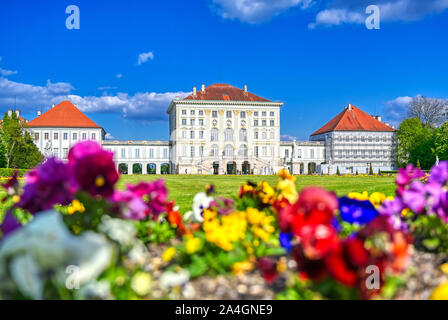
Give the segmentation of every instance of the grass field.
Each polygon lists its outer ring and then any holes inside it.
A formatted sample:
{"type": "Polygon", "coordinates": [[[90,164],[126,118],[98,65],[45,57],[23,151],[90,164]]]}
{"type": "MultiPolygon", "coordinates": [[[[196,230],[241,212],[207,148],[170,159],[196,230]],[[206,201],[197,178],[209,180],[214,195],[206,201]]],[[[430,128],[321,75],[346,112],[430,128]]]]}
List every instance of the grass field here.
{"type": "MultiPolygon", "coordinates": [[[[170,199],[174,199],[183,213],[191,209],[192,199],[197,192],[203,191],[206,184],[214,184],[218,194],[224,196],[236,196],[238,192],[240,185],[249,180],[256,182],[261,181],[266,181],[271,184],[275,184],[277,180],[277,176],[205,176],[183,175],[122,175],[118,184],[118,188],[123,189],[127,183],[136,183],[140,181],[150,181],[158,179],[164,179],[168,188],[170,199]]],[[[387,195],[394,195],[395,190],[394,177],[390,176],[373,176],[369,177],[359,176],[297,176],[296,184],[298,191],[307,186],[321,186],[334,191],[340,196],[352,191],[360,192],[367,191],[371,193],[376,191],[381,192],[387,195]]]]}

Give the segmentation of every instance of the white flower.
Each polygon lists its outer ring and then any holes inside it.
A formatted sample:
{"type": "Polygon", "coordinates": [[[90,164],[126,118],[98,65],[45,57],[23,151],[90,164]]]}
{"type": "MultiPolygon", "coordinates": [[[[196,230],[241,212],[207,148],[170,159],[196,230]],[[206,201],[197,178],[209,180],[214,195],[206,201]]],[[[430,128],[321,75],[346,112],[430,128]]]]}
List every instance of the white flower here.
{"type": "Polygon", "coordinates": [[[119,244],[124,246],[128,246],[133,244],[136,238],[137,231],[135,226],[133,222],[131,221],[121,219],[111,218],[110,216],[104,215],[101,220],[101,223],[98,228],[100,232],[105,234],[111,239],[118,242],[119,244]]]}
{"type": "Polygon", "coordinates": [[[143,272],[137,272],[132,278],[131,283],[131,287],[133,291],[137,294],[142,297],[148,295],[151,290],[151,285],[152,281],[151,276],[149,273],[143,272]]]}
{"type": "Polygon", "coordinates": [[[199,192],[201,193],[197,193],[194,197],[193,202],[192,212],[188,212],[184,215],[186,220],[190,219],[197,222],[202,222],[203,220],[203,210],[209,208],[211,203],[214,199],[214,198],[209,196],[204,192],[199,192]]]}
{"type": "Polygon", "coordinates": [[[163,288],[168,288],[173,287],[180,286],[188,282],[190,277],[189,271],[185,270],[181,270],[177,272],[167,271],[160,276],[160,286],[163,288]]]}
{"type": "MultiPolygon", "coordinates": [[[[57,285],[64,286],[67,278],[66,269],[70,265],[77,266],[76,281],[81,285],[94,280],[110,265],[113,253],[113,247],[105,236],[89,231],[77,236],[71,234],[65,225],[60,214],[55,211],[48,211],[37,214],[33,220],[21,229],[8,236],[1,244],[0,251],[0,275],[7,278],[8,270],[14,282],[23,294],[34,299],[41,299],[43,284],[50,273],[53,280],[57,285]]],[[[0,289],[1,289],[3,279],[0,279],[0,289]]]]}

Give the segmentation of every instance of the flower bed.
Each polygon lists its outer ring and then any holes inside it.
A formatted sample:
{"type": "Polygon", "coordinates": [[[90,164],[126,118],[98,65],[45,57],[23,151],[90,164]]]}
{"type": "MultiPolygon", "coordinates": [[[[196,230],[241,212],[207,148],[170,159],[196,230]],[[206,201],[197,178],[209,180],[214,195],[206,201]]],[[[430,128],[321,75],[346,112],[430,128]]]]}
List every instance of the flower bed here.
{"type": "MultiPolygon", "coordinates": [[[[0,245],[0,299],[30,298],[35,299],[156,299],[207,298],[350,299],[394,298],[410,276],[408,270],[416,250],[444,256],[448,249],[448,203],[447,199],[448,163],[443,161],[428,174],[410,166],[397,172],[397,197],[386,198],[382,193],[352,193],[342,198],[320,187],[309,187],[297,193],[294,177],[284,170],[280,172],[275,186],[265,182],[243,184],[236,198],[222,198],[211,184],[194,197],[191,210],[182,214],[170,198],[163,180],[128,185],[122,192],[114,187],[119,177],[114,164],[112,154],[93,142],[81,142],[70,150],[67,163],[51,158],[27,174],[23,188],[19,186],[17,173],[4,184],[4,218],[1,228],[3,236],[0,245]]],[[[432,293],[432,298],[446,298],[446,285],[442,284],[432,293]]]]}

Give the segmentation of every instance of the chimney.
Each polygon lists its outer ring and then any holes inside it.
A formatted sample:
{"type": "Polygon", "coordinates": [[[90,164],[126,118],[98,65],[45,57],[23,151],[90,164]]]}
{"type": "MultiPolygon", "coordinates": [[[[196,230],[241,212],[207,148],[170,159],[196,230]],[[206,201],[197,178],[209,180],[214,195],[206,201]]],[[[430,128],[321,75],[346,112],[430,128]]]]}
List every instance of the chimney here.
{"type": "Polygon", "coordinates": [[[248,92],[247,88],[247,84],[245,84],[244,87],[244,93],[247,93],[248,92]]]}
{"type": "Polygon", "coordinates": [[[348,110],[352,110],[352,106],[349,102],[348,106],[348,110]]]}
{"type": "Polygon", "coordinates": [[[204,92],[205,92],[205,84],[202,84],[201,87],[201,91],[204,92]]]}
{"type": "Polygon", "coordinates": [[[12,117],[12,112],[13,112],[10,108],[8,111],[8,117],[12,117]]]}
{"type": "Polygon", "coordinates": [[[15,110],[15,112],[18,120],[20,117],[20,113],[21,115],[20,110],[15,110]]]}
{"type": "Polygon", "coordinates": [[[55,106],[55,104],[52,104],[52,108],[56,107],[55,106]]]}
{"type": "Polygon", "coordinates": [[[196,86],[194,86],[193,89],[193,96],[196,96],[197,90],[196,86]]]}
{"type": "Polygon", "coordinates": [[[41,110],[38,110],[37,113],[38,117],[39,116],[42,114],[41,110]]]}
{"type": "Polygon", "coordinates": [[[382,122],[382,118],[379,114],[377,117],[376,115],[376,119],[380,122],[382,122]]]}

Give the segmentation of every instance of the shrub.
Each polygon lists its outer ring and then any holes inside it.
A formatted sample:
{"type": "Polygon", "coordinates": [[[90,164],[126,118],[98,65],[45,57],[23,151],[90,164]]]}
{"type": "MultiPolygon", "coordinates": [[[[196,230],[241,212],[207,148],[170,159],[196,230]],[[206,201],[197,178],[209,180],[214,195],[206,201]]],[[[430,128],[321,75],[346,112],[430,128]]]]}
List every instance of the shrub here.
{"type": "MultiPolygon", "coordinates": [[[[16,169],[12,168],[0,168],[0,177],[11,177],[16,169]]],[[[18,171],[18,175],[19,177],[23,177],[27,171],[30,171],[27,169],[17,169],[18,171]]]]}

